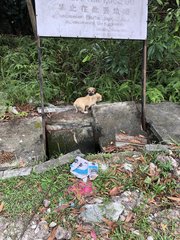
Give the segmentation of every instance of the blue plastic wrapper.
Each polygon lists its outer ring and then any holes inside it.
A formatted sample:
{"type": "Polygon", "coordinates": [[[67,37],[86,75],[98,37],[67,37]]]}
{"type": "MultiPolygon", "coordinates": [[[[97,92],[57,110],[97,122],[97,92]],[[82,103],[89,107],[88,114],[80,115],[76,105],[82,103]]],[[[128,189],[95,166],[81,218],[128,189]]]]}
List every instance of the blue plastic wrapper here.
{"type": "Polygon", "coordinates": [[[98,164],[93,162],[90,162],[78,156],[74,159],[76,160],[70,165],[71,170],[70,170],[72,174],[73,174],[77,177],[81,179],[85,182],[86,182],[88,178],[88,176],[90,180],[94,180],[98,175],[98,164]]]}

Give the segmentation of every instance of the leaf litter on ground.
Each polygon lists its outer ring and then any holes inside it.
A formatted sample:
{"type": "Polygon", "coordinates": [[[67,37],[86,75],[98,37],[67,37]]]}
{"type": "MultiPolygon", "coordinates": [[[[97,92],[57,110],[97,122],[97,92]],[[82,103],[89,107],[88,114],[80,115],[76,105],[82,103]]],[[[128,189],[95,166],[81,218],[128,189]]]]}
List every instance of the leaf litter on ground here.
{"type": "MultiPolygon", "coordinates": [[[[40,194],[44,194],[49,189],[48,195],[51,200],[51,213],[47,213],[47,208],[39,207],[39,213],[42,218],[44,217],[48,222],[54,221],[65,226],[73,229],[74,234],[72,239],[92,239],[91,233],[94,231],[97,236],[97,239],[105,239],[109,236],[113,236],[115,229],[118,229],[120,222],[114,222],[107,218],[103,218],[104,225],[102,224],[89,225],[82,222],[77,218],[82,209],[83,205],[87,203],[91,200],[93,203],[93,198],[100,197],[108,200],[114,196],[118,196],[126,189],[136,188],[144,192],[144,194],[147,199],[147,205],[150,209],[154,205],[157,211],[165,204],[163,198],[164,194],[167,195],[167,199],[169,199],[168,206],[172,206],[176,203],[179,203],[179,196],[175,194],[172,190],[175,190],[175,186],[172,185],[171,195],[166,192],[167,187],[161,192],[151,197],[153,192],[153,188],[156,183],[156,181],[149,184],[143,183],[147,176],[152,177],[158,177],[157,181],[161,184],[167,180],[167,178],[160,175],[159,169],[154,162],[155,167],[149,164],[153,162],[154,156],[144,156],[143,154],[137,157],[124,157],[124,159],[118,163],[111,163],[111,156],[107,155],[109,167],[106,171],[100,171],[99,176],[94,181],[87,183],[87,186],[79,180],[69,175],[69,167],[61,168],[42,180],[42,179],[36,180],[37,192],[40,194]],[[127,161],[132,163],[134,167],[134,171],[130,177],[128,172],[123,169],[123,163],[127,161]],[[59,197],[64,199],[64,203],[59,206],[58,201],[59,197]],[[100,236],[98,231],[96,231],[96,227],[102,230],[100,236]],[[49,176],[51,179],[53,175],[52,181],[49,181],[49,176]],[[45,181],[49,182],[47,187],[45,181]],[[139,171],[141,166],[143,171],[139,171]],[[71,205],[72,202],[75,205],[71,205]],[[147,170],[143,170],[147,168],[147,170]]],[[[133,226],[138,221],[138,218],[143,217],[145,213],[144,211],[134,214],[134,212],[129,212],[125,219],[123,224],[121,224],[124,234],[128,232],[133,226]]],[[[18,190],[22,186],[26,185],[26,178],[22,178],[24,179],[19,181],[14,185],[18,190]]],[[[53,239],[56,232],[53,227],[49,240],[53,239]]],[[[167,184],[171,184],[174,178],[170,177],[167,184]]],[[[96,154],[94,161],[98,159],[105,159],[105,156],[98,158],[96,154]]],[[[142,232],[146,230],[139,228],[142,232]]],[[[96,239],[95,234],[93,239],[96,239]]]]}

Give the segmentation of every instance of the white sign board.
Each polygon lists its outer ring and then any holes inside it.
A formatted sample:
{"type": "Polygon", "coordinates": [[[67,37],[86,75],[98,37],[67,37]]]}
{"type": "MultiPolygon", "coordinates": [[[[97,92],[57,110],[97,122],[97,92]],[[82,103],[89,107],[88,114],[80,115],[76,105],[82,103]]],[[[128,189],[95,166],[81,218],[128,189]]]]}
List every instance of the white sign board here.
{"type": "Polygon", "coordinates": [[[147,39],[147,18],[148,0],[35,0],[38,36],[70,37],[91,38],[101,38],[124,39],[147,39]]]}

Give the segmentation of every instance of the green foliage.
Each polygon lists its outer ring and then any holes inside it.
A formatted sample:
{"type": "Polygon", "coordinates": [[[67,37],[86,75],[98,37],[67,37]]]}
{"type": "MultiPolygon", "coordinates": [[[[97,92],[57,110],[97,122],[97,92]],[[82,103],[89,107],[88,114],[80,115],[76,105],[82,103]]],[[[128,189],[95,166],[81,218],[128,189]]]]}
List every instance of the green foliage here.
{"type": "MultiPolygon", "coordinates": [[[[86,94],[86,88],[93,85],[103,96],[103,101],[110,101],[141,100],[141,94],[142,41],[118,40],[78,39],[66,39],[44,38],[41,43],[42,49],[42,62],[44,82],[44,87],[45,101],[50,102],[56,100],[61,100],[67,102],[71,102],[78,97],[86,94]]],[[[180,54],[179,50],[180,44],[180,39],[178,34],[180,19],[179,1],[176,0],[172,5],[169,1],[154,0],[149,2],[148,44],[148,70],[147,93],[147,101],[154,103],[164,101],[180,102],[180,75],[179,66],[180,54]]],[[[23,103],[31,101],[35,102],[39,102],[39,83],[37,79],[38,74],[37,53],[36,43],[29,37],[23,37],[3,36],[0,36],[0,91],[6,93],[9,101],[13,103],[23,103]]]]}
{"type": "Polygon", "coordinates": [[[167,101],[180,102],[179,83],[180,73],[179,68],[180,52],[179,54],[180,40],[178,33],[180,22],[180,17],[179,0],[172,4],[170,1],[161,1],[157,0],[156,3],[150,4],[150,15],[149,30],[148,53],[148,68],[149,72],[148,79],[149,85],[148,83],[147,96],[148,100],[154,102],[167,101]]]}
{"type": "MultiPolygon", "coordinates": [[[[147,98],[148,102],[157,103],[158,103],[164,100],[164,97],[162,93],[158,88],[158,85],[157,87],[149,87],[147,90],[147,98]]],[[[159,86],[160,88],[161,86],[161,85],[159,86]]]]}

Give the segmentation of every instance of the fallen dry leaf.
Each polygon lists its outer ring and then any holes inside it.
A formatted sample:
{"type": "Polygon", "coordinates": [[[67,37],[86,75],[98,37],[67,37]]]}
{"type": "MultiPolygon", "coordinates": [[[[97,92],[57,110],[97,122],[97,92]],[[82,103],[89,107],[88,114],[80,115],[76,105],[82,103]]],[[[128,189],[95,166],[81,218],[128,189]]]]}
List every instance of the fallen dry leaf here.
{"type": "Polygon", "coordinates": [[[173,201],[175,201],[180,202],[180,197],[170,197],[172,196],[168,197],[167,198],[173,201]]]}
{"type": "Polygon", "coordinates": [[[122,151],[133,151],[137,149],[133,146],[131,145],[125,145],[127,146],[120,147],[119,150],[122,151]]]}
{"type": "Polygon", "coordinates": [[[116,137],[116,142],[129,143],[134,144],[143,145],[147,144],[147,138],[146,140],[145,136],[141,135],[133,136],[128,135],[125,133],[118,133],[120,134],[116,134],[115,139],[116,137]]]}
{"type": "Polygon", "coordinates": [[[117,150],[116,146],[106,146],[108,147],[103,147],[103,151],[106,152],[111,153],[117,150]]]}
{"type": "Polygon", "coordinates": [[[142,154],[141,156],[136,158],[136,160],[142,162],[140,163],[145,163],[146,162],[144,156],[142,154]]]}
{"type": "Polygon", "coordinates": [[[69,202],[68,204],[63,204],[55,209],[55,212],[59,212],[70,207],[70,206],[69,202]]]}
{"type": "Polygon", "coordinates": [[[71,213],[75,215],[79,215],[80,214],[80,210],[75,208],[74,207],[71,211],[71,213]]]}
{"type": "Polygon", "coordinates": [[[93,187],[92,181],[91,183],[90,181],[86,183],[82,182],[78,182],[69,187],[68,190],[69,192],[73,192],[75,195],[76,196],[80,197],[91,196],[93,195],[93,191],[96,189],[93,187]]]}
{"type": "Polygon", "coordinates": [[[132,177],[133,176],[131,172],[127,172],[127,174],[131,179],[132,177]]]}
{"type": "Polygon", "coordinates": [[[22,179],[15,187],[15,188],[19,188],[21,185],[25,183],[24,179],[23,181],[22,179]]]}
{"type": "Polygon", "coordinates": [[[102,218],[102,221],[113,231],[117,225],[116,223],[106,218],[102,218]]]}
{"type": "Polygon", "coordinates": [[[44,207],[39,207],[38,211],[41,213],[47,212],[46,211],[47,209],[43,206],[44,207]]]}
{"type": "Polygon", "coordinates": [[[162,223],[160,225],[163,231],[165,231],[167,229],[167,225],[162,223]]]}
{"type": "Polygon", "coordinates": [[[149,168],[149,174],[148,175],[152,177],[157,176],[159,176],[160,171],[157,166],[153,163],[150,163],[149,168]]]}
{"type": "Polygon", "coordinates": [[[117,186],[113,188],[109,191],[109,195],[111,196],[115,196],[118,195],[121,191],[122,190],[122,186],[118,186],[117,188],[117,186]]]}
{"type": "Polygon", "coordinates": [[[18,165],[19,165],[20,168],[25,167],[26,163],[24,160],[20,160],[18,165]]]}
{"type": "Polygon", "coordinates": [[[129,212],[125,220],[126,223],[129,223],[132,219],[134,215],[132,212],[129,212]]]}
{"type": "Polygon", "coordinates": [[[140,134],[138,136],[141,138],[145,138],[145,136],[140,134]]]}
{"type": "Polygon", "coordinates": [[[155,204],[156,205],[157,204],[154,198],[149,198],[148,201],[149,204],[155,204]]]}
{"type": "Polygon", "coordinates": [[[1,150],[0,153],[0,163],[12,162],[10,161],[12,161],[14,157],[14,153],[12,152],[7,152],[3,150],[1,150]]]}
{"type": "Polygon", "coordinates": [[[90,234],[92,238],[92,240],[97,240],[97,236],[95,231],[93,229],[90,233],[90,234]]]}
{"type": "Polygon", "coordinates": [[[128,161],[134,162],[136,160],[132,157],[128,157],[128,155],[125,159],[128,161]]]}
{"type": "Polygon", "coordinates": [[[57,227],[53,228],[53,230],[51,232],[50,237],[49,235],[48,240],[54,240],[55,238],[56,233],[57,229],[57,227]]]}
{"type": "Polygon", "coordinates": [[[79,224],[81,225],[76,225],[76,231],[79,232],[84,233],[88,233],[92,231],[92,226],[88,225],[82,226],[84,225],[79,224]]]}
{"type": "Polygon", "coordinates": [[[42,188],[40,183],[38,181],[37,186],[38,192],[43,192],[42,188]]]}
{"type": "Polygon", "coordinates": [[[2,212],[4,207],[4,203],[3,201],[0,205],[0,212],[2,212]]]}
{"type": "Polygon", "coordinates": [[[144,144],[139,140],[137,139],[133,139],[129,141],[130,143],[139,144],[144,144]]]}

